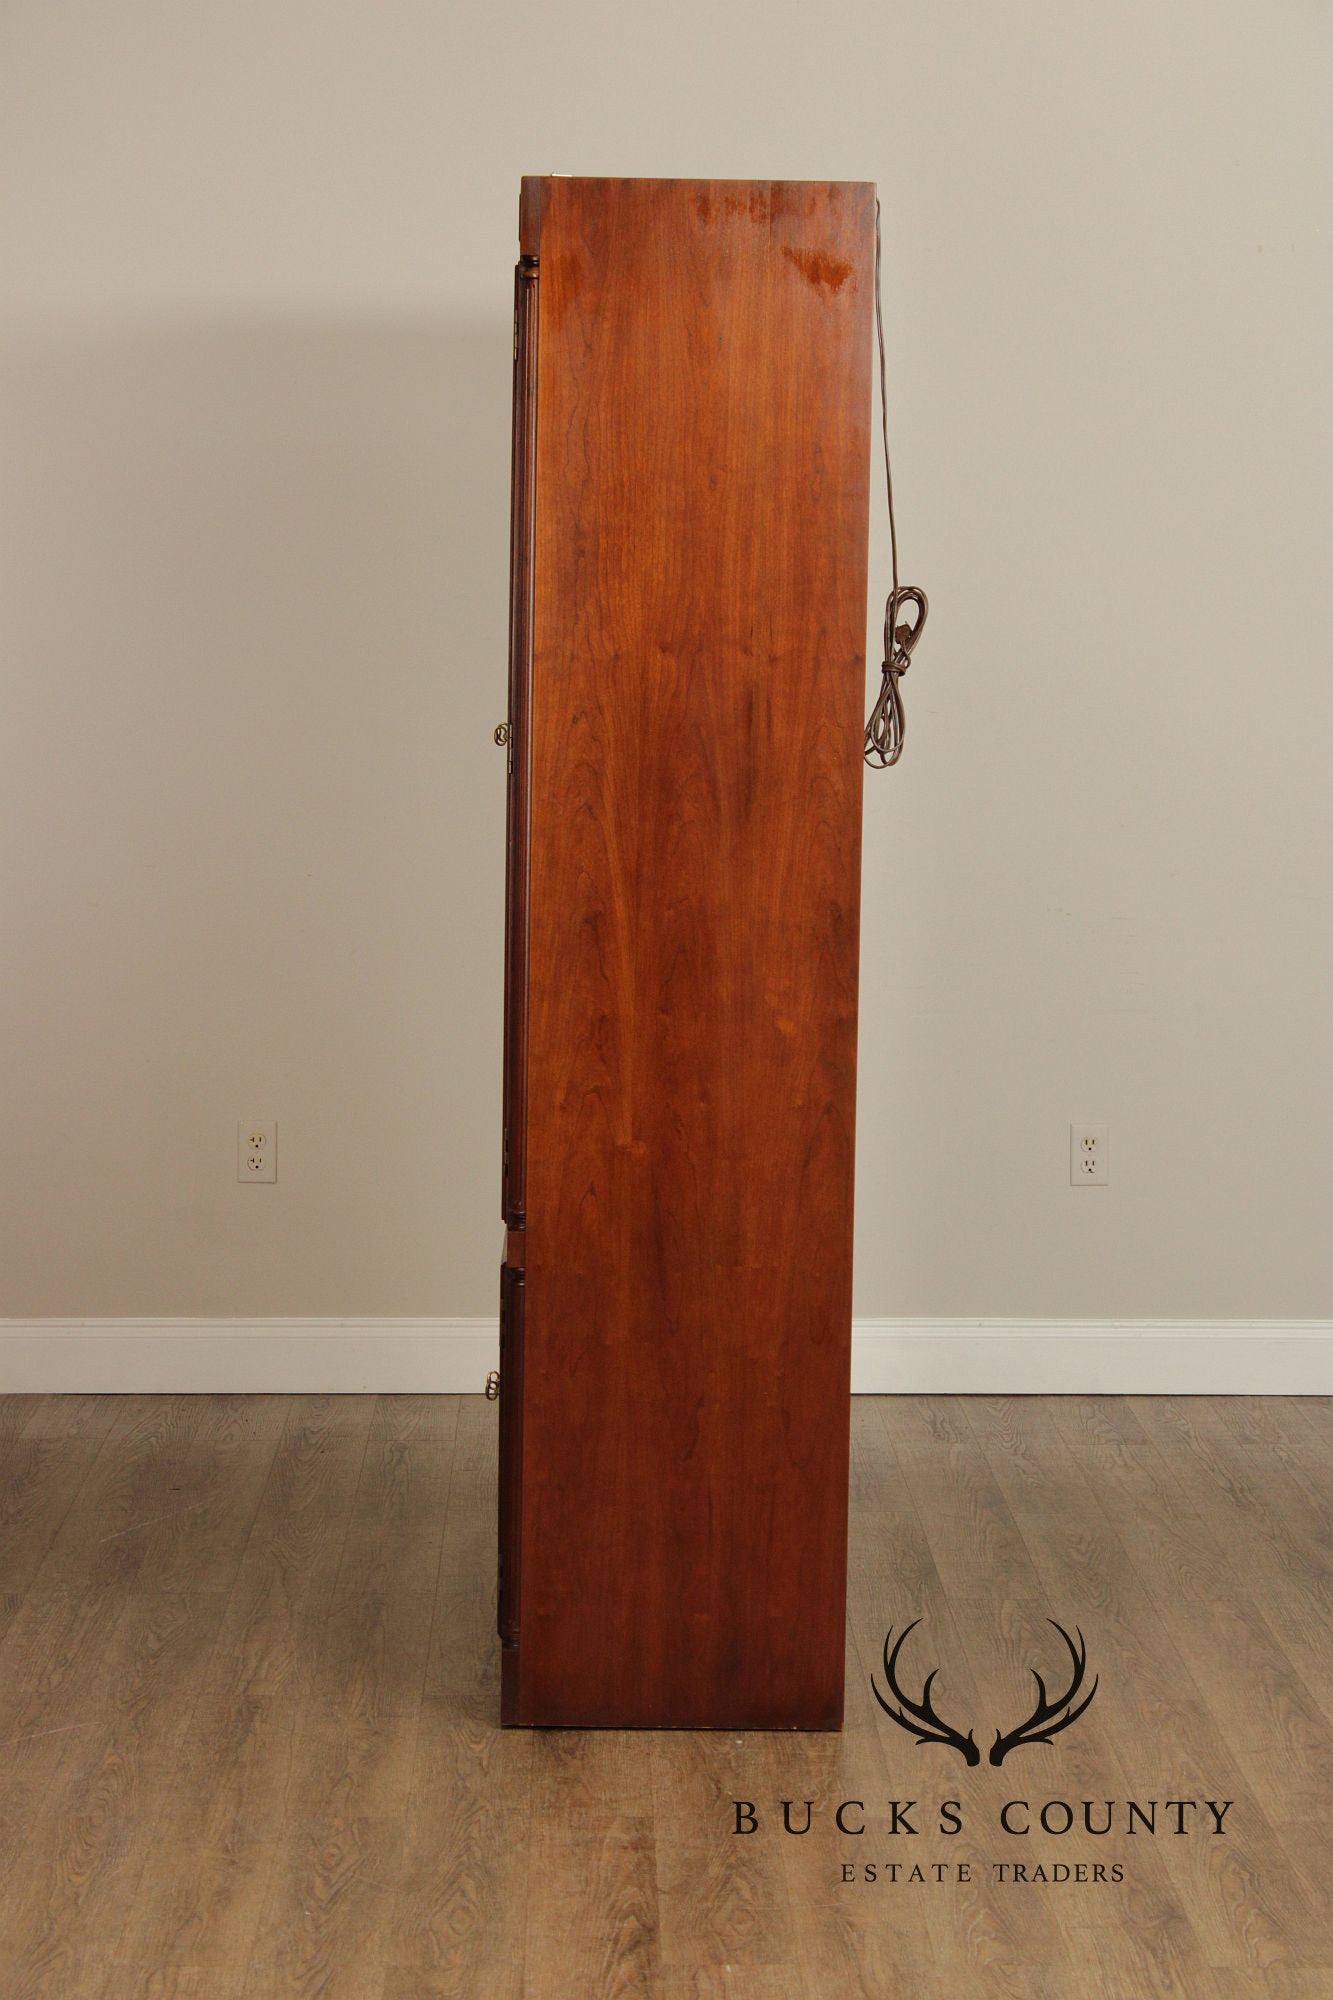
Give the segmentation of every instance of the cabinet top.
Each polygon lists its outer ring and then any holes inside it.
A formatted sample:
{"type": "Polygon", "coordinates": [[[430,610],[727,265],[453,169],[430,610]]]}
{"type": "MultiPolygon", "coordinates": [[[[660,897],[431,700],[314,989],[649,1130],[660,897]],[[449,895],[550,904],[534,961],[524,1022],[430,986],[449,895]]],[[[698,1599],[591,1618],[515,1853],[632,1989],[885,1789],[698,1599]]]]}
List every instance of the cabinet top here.
{"type": "Polygon", "coordinates": [[[745,216],[768,223],[782,216],[806,216],[846,206],[854,209],[873,205],[876,190],[873,181],[801,181],[603,177],[540,175],[522,177],[520,203],[520,255],[538,257],[547,214],[566,205],[588,217],[617,207],[632,190],[638,201],[663,209],[688,208],[702,224],[745,216]]]}

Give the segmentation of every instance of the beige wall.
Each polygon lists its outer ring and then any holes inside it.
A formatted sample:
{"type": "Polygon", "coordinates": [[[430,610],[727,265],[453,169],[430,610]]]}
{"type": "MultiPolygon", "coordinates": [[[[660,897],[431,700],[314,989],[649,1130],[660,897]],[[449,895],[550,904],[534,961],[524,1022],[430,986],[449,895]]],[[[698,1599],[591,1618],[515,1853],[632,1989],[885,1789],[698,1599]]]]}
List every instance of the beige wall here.
{"type": "Polygon", "coordinates": [[[504,704],[508,323],[518,175],[526,171],[877,178],[886,200],[892,399],[906,572],[931,592],[931,628],[911,678],[909,758],[867,795],[858,1312],[909,1315],[1322,1316],[1330,1311],[1329,779],[1327,135],[1328,11],[1305,0],[860,6],[689,0],[673,10],[582,0],[576,6],[7,3],[0,16],[3,771],[3,1313],[40,1314],[485,1314],[496,1269],[502,766],[488,735],[504,704]],[[1066,1129],[1077,1116],[1111,1128],[1111,1188],[1069,1189],[1066,1129]],[[236,1185],[237,1118],[279,1120],[280,1182],[236,1185]]]}

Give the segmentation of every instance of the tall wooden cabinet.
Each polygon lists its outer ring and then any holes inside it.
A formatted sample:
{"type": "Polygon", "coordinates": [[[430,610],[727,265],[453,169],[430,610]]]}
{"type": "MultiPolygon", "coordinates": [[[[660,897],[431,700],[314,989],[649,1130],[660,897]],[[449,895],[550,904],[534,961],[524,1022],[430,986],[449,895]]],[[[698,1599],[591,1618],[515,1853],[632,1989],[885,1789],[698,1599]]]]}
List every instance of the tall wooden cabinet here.
{"type": "Polygon", "coordinates": [[[523,181],[515,325],[504,1138],[499,1599],[503,1721],[513,1724],[829,1729],[840,1726],[843,1694],[854,1116],[875,190],[868,184],[550,179],[523,181]]]}

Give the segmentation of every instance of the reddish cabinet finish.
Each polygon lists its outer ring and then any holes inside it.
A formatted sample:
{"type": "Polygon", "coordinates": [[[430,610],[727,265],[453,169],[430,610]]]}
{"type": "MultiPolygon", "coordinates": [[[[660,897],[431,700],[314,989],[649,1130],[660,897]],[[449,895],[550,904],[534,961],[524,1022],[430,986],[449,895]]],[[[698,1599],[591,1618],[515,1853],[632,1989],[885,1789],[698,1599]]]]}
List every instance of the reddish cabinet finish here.
{"type": "Polygon", "coordinates": [[[518,1724],[826,1729],[840,1726],[843,1688],[854,1119],[874,221],[870,184],[541,179],[523,182],[516,324],[505,1088],[505,1353],[500,1396],[503,1721],[518,1724]]]}

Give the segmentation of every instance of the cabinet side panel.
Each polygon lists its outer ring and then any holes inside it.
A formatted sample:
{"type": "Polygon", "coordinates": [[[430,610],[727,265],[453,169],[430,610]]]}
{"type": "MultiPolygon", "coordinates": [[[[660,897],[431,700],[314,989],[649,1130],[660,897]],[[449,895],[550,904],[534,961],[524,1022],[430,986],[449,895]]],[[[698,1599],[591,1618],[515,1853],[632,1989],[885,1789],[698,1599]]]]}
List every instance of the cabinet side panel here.
{"type": "Polygon", "coordinates": [[[543,208],[534,578],[522,1614],[514,1720],[535,1722],[833,1727],[842,1717],[853,1158],[873,260],[873,188],[861,185],[553,180],[543,208]]]}

